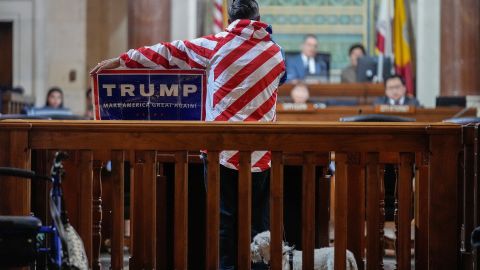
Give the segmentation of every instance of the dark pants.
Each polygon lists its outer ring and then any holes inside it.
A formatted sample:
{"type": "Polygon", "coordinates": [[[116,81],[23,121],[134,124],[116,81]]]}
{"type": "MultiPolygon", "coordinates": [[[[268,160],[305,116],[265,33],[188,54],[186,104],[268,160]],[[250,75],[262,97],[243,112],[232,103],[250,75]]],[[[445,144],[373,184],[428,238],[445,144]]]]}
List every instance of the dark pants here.
{"type": "MultiPolygon", "coordinates": [[[[220,166],[220,249],[220,269],[235,269],[236,264],[237,244],[237,230],[238,226],[237,219],[237,213],[238,205],[237,201],[238,183],[238,171],[227,168],[223,166],[220,166]]],[[[252,221],[251,238],[260,233],[269,229],[269,185],[270,169],[263,172],[252,173],[252,221]]],[[[251,266],[254,269],[268,269],[266,265],[261,264],[251,266]]],[[[206,163],[205,161],[205,181],[206,179],[206,163]]]]}

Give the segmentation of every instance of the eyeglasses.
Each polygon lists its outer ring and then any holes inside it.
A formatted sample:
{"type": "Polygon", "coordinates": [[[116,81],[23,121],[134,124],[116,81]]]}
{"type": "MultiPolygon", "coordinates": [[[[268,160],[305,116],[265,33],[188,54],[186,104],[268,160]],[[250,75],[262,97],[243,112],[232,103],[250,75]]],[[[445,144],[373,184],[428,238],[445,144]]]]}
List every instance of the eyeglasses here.
{"type": "Polygon", "coordinates": [[[397,84],[399,85],[387,86],[386,89],[389,90],[397,90],[403,88],[401,87],[405,87],[401,84],[397,84]]]}

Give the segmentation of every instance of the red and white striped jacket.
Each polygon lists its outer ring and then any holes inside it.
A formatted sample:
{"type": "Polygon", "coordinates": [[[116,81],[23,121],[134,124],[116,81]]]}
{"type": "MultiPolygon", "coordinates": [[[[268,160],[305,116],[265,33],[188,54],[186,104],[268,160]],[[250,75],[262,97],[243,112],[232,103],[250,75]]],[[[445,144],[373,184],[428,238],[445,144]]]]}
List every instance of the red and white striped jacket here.
{"type": "MultiPolygon", "coordinates": [[[[277,88],[285,80],[285,61],[280,47],[272,41],[270,27],[262,22],[250,20],[236,20],[227,27],[226,31],[213,35],[203,37],[189,41],[174,41],[170,43],[163,43],[130,50],[120,56],[122,66],[130,68],[146,68],[169,69],[173,68],[190,69],[206,69],[208,79],[206,105],[206,121],[259,121],[264,122],[275,121],[276,113],[277,88]]],[[[252,172],[264,171],[270,167],[270,151],[256,151],[252,153],[252,172]]],[[[222,151],[220,155],[220,164],[232,169],[238,169],[239,157],[238,151],[222,151]]]]}

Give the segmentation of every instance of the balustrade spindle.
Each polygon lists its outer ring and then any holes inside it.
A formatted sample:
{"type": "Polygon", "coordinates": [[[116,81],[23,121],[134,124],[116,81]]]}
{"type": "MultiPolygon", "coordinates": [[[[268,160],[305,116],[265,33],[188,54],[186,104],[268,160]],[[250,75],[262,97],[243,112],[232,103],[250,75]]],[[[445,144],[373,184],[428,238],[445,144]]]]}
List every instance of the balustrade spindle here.
{"type": "Polygon", "coordinates": [[[305,152],[304,155],[303,176],[302,183],[302,266],[304,270],[313,269],[314,263],[315,234],[315,163],[315,152],[305,152]]]}
{"type": "Polygon", "coordinates": [[[398,222],[396,253],[398,269],[407,270],[411,268],[411,220],[412,198],[412,190],[413,170],[414,154],[408,153],[400,153],[400,159],[399,172],[397,182],[398,214],[397,218],[398,222]]]}
{"type": "Polygon", "coordinates": [[[282,248],[283,234],[283,163],[283,156],[282,152],[272,152],[272,163],[270,182],[270,222],[271,242],[270,246],[271,262],[271,269],[276,270],[282,270],[282,258],[283,252],[282,248]]]}
{"type": "Polygon", "coordinates": [[[348,173],[348,185],[347,189],[348,195],[348,214],[347,218],[348,222],[347,239],[347,247],[354,255],[359,269],[364,270],[365,236],[365,161],[365,157],[364,153],[360,153],[348,153],[348,173]]]}
{"type": "Polygon", "coordinates": [[[240,158],[238,186],[238,213],[237,222],[238,234],[237,257],[238,269],[250,269],[251,263],[250,253],[251,231],[251,213],[252,189],[251,166],[251,152],[247,151],[240,151],[240,158]]]}
{"type": "Polygon", "coordinates": [[[334,268],[340,270],[346,270],[346,258],[347,236],[347,208],[349,199],[347,195],[348,191],[347,185],[348,181],[347,177],[348,173],[347,168],[347,153],[337,152],[335,153],[336,167],[336,175],[335,180],[336,184],[335,193],[335,232],[335,237],[334,244],[335,248],[334,257],[335,257],[334,268]]]}
{"type": "Polygon", "coordinates": [[[219,242],[220,220],[220,182],[219,159],[219,151],[209,151],[208,154],[207,188],[206,207],[206,240],[206,269],[215,270],[219,268],[219,242]]]}
{"type": "Polygon", "coordinates": [[[101,184],[102,175],[101,177],[103,167],[105,166],[104,159],[98,160],[98,155],[96,152],[93,163],[93,225],[92,256],[92,264],[92,269],[101,269],[101,265],[99,260],[100,254],[100,250],[102,238],[101,230],[102,222],[102,182],[101,184]]]}
{"type": "Polygon", "coordinates": [[[187,151],[177,151],[175,154],[175,172],[174,195],[174,208],[175,210],[174,221],[174,269],[187,269],[188,265],[188,168],[187,151]]]}
{"type": "Polygon", "coordinates": [[[123,269],[124,243],[125,226],[124,217],[124,173],[125,151],[117,150],[111,152],[112,170],[112,218],[114,226],[112,228],[111,257],[111,265],[112,269],[123,269]]]}
{"type": "Polygon", "coordinates": [[[380,198],[380,179],[381,181],[380,172],[379,157],[378,153],[367,153],[366,168],[367,196],[367,242],[366,240],[367,248],[367,252],[366,269],[370,270],[374,270],[378,269],[378,263],[382,258],[380,254],[381,245],[378,227],[380,222],[380,211],[379,206],[380,198]]]}

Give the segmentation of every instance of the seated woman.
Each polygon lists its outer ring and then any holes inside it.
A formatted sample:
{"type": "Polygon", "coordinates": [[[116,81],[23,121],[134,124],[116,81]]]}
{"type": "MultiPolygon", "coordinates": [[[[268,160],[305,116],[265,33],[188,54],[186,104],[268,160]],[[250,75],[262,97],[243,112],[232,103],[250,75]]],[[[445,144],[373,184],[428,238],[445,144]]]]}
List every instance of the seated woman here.
{"type": "Polygon", "coordinates": [[[68,116],[73,114],[69,109],[64,107],[64,103],[63,102],[64,98],[63,91],[57,87],[53,87],[48,91],[45,106],[40,108],[33,108],[27,111],[27,114],[31,116],[49,116],[53,115],[58,116],[63,116],[61,115],[68,116]]]}
{"type": "Polygon", "coordinates": [[[48,91],[46,100],[46,104],[44,108],[57,109],[62,109],[64,108],[63,99],[63,92],[60,88],[56,87],[53,87],[48,91]]]}

